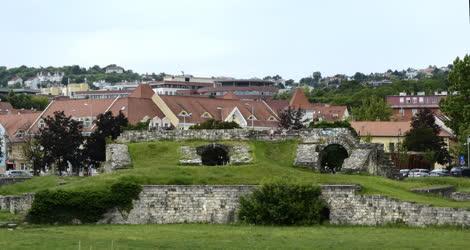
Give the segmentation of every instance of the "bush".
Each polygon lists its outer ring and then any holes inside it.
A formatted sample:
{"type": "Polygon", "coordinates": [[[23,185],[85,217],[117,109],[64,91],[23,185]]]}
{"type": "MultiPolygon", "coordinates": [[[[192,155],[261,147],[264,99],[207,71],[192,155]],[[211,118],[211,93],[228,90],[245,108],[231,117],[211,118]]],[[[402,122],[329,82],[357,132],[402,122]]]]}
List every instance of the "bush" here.
{"type": "Polygon", "coordinates": [[[235,122],[230,122],[220,121],[212,119],[210,119],[202,123],[191,126],[190,129],[231,129],[242,128],[235,122]]]}
{"type": "Polygon", "coordinates": [[[251,194],[241,198],[240,203],[239,217],[241,221],[252,224],[271,225],[309,225],[320,224],[329,218],[329,211],[325,202],[320,196],[321,192],[320,187],[309,185],[275,183],[273,184],[265,184],[251,194]]]}
{"type": "Polygon", "coordinates": [[[73,219],[77,219],[84,223],[93,223],[101,219],[103,214],[115,207],[119,209],[129,211],[132,207],[132,200],[137,199],[142,189],[140,185],[130,182],[125,182],[121,181],[112,185],[109,190],[96,190],[92,191],[88,190],[73,191],[57,190],[52,191],[50,190],[43,191],[36,194],[31,208],[27,216],[27,220],[32,223],[42,224],[43,223],[71,223],[73,219]]]}
{"type": "Polygon", "coordinates": [[[347,128],[356,136],[358,135],[354,128],[351,125],[348,120],[343,120],[345,121],[339,121],[329,122],[327,121],[311,122],[309,125],[310,128],[347,128]]]}

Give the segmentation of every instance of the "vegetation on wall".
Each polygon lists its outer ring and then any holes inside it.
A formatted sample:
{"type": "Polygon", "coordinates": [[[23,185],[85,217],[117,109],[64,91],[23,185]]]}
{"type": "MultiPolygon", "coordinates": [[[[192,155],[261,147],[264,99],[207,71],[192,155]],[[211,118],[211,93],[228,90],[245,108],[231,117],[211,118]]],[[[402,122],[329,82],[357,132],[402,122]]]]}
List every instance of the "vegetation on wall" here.
{"type": "Polygon", "coordinates": [[[77,190],[73,191],[59,190],[47,190],[36,193],[32,206],[27,216],[27,220],[32,223],[39,224],[49,224],[58,223],[65,224],[74,222],[74,220],[78,220],[82,223],[94,223],[101,219],[104,213],[111,209],[116,208],[127,211],[132,210],[132,200],[137,199],[142,189],[141,186],[132,182],[121,181],[114,184],[108,190],[77,190]]]}
{"type": "Polygon", "coordinates": [[[321,197],[321,191],[319,187],[311,185],[290,184],[278,182],[279,183],[265,184],[251,194],[245,196],[240,199],[240,204],[239,217],[241,221],[252,224],[265,225],[310,225],[321,224],[329,218],[329,211],[325,202],[321,197]]]}
{"type": "Polygon", "coordinates": [[[202,123],[191,126],[190,129],[234,129],[241,128],[238,123],[237,123],[233,121],[232,122],[220,121],[212,119],[208,119],[208,120],[202,123]]]}

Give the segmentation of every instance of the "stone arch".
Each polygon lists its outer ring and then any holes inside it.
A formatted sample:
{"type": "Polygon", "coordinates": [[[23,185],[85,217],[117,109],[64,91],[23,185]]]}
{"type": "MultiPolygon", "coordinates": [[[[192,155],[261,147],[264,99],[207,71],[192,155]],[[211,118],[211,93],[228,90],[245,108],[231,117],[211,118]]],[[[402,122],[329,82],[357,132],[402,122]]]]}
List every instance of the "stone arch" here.
{"type": "Polygon", "coordinates": [[[322,147],[319,153],[318,162],[318,166],[320,167],[320,171],[323,172],[335,173],[341,171],[343,164],[344,160],[350,156],[350,154],[345,147],[340,144],[332,143],[322,147]]]}
{"type": "Polygon", "coordinates": [[[210,144],[202,146],[196,148],[197,154],[201,156],[201,163],[204,165],[210,166],[221,165],[225,165],[229,164],[230,160],[230,150],[226,145],[213,143],[214,144],[210,144]]]}

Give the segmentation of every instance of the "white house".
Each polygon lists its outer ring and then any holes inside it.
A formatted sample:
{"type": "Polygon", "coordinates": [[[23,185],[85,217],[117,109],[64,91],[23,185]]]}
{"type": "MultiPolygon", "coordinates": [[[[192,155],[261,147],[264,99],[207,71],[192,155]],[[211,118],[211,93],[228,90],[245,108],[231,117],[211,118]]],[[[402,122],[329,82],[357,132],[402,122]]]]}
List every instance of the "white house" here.
{"type": "Polygon", "coordinates": [[[22,85],[23,83],[23,79],[20,77],[14,76],[16,77],[14,77],[10,80],[8,82],[8,86],[13,86],[17,84],[18,84],[22,85]]]}

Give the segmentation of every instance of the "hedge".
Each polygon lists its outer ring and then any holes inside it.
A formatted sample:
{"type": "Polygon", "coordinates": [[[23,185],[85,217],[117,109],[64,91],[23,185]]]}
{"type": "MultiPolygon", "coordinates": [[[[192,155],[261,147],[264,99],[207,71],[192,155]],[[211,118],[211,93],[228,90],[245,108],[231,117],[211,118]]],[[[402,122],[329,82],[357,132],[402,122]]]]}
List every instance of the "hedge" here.
{"type": "Polygon", "coordinates": [[[241,221],[246,223],[264,225],[308,225],[321,224],[329,218],[329,210],[325,202],[321,197],[321,189],[317,186],[296,184],[274,183],[272,184],[266,184],[257,189],[252,193],[241,198],[240,203],[239,217],[241,221]]]}
{"type": "Polygon", "coordinates": [[[32,223],[39,224],[59,223],[62,224],[72,223],[73,219],[77,219],[84,223],[94,223],[101,219],[104,213],[113,208],[129,211],[132,207],[132,200],[137,199],[142,189],[140,185],[130,182],[121,182],[114,183],[109,190],[83,190],[77,191],[55,190],[53,191],[49,190],[38,192],[35,196],[32,206],[27,216],[27,220],[32,223]]]}

